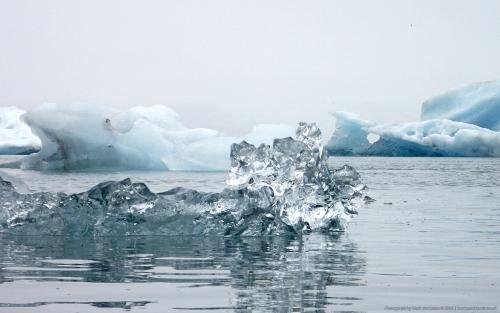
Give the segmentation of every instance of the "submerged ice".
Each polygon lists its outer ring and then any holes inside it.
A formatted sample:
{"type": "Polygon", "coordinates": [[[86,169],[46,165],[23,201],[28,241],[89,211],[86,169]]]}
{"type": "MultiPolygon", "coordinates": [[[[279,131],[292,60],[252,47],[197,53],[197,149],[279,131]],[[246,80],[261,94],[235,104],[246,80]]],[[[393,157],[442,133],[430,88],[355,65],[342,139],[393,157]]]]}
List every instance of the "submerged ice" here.
{"type": "Polygon", "coordinates": [[[240,138],[224,135],[212,129],[200,128],[191,129],[184,126],[175,112],[165,106],[135,107],[120,111],[108,107],[98,106],[92,107],[80,105],[59,106],[54,104],[45,104],[31,110],[24,115],[24,120],[40,139],[42,143],[40,152],[31,155],[22,160],[19,165],[23,169],[47,170],[60,169],[68,170],[77,169],[116,168],[157,170],[226,170],[230,162],[227,153],[231,143],[242,140],[258,143],[262,142],[271,143],[273,138],[289,136],[293,135],[293,128],[285,125],[258,125],[248,134],[240,138]]]}
{"type": "Polygon", "coordinates": [[[143,183],[134,183],[129,179],[117,182],[104,182],[83,193],[68,195],[60,193],[19,194],[10,182],[0,180],[0,228],[2,232],[35,235],[39,234],[62,235],[93,235],[156,234],[179,235],[214,234],[236,236],[256,236],[268,234],[299,233],[315,231],[328,232],[344,230],[348,220],[357,213],[357,208],[368,198],[365,194],[366,187],[360,183],[360,177],[354,168],[346,165],[336,170],[329,169],[326,162],[327,157],[321,143],[321,133],[315,124],[300,123],[295,139],[289,138],[275,139],[272,146],[262,144],[257,147],[244,141],[231,146],[231,167],[227,180],[228,188],[218,193],[206,193],[178,187],[162,193],[153,193],[143,183]]]}
{"type": "Polygon", "coordinates": [[[422,107],[422,122],[379,124],[362,119],[353,113],[341,112],[336,112],[336,128],[329,142],[326,147],[330,154],[337,155],[368,155],[391,156],[436,156],[469,157],[500,157],[500,111],[500,82],[489,82],[476,84],[451,91],[435,97],[425,102],[422,107]]]}

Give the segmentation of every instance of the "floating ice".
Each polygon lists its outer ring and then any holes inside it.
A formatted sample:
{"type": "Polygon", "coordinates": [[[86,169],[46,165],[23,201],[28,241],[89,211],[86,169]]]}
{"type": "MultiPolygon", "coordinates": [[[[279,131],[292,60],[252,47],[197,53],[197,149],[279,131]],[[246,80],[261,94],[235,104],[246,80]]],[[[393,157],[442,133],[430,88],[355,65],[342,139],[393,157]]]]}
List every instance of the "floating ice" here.
{"type": "Polygon", "coordinates": [[[421,120],[439,119],[445,119],[473,124],[485,128],[493,130],[500,130],[500,81],[491,81],[478,83],[455,89],[434,97],[423,103],[421,120]]]}
{"type": "Polygon", "coordinates": [[[327,146],[328,153],[339,155],[369,155],[392,156],[453,156],[476,157],[500,157],[500,133],[494,130],[500,130],[500,81],[479,83],[456,89],[431,98],[422,104],[422,122],[417,122],[402,124],[379,124],[361,119],[355,114],[343,112],[336,112],[336,129],[327,146]]]}
{"type": "Polygon", "coordinates": [[[331,154],[344,155],[354,155],[363,154],[371,145],[368,139],[369,131],[370,127],[375,126],[375,123],[361,119],[353,113],[345,112],[336,112],[334,115],[336,119],[336,127],[333,134],[326,147],[327,151],[331,154]]]}
{"type": "Polygon", "coordinates": [[[326,147],[329,153],[335,155],[369,155],[392,156],[443,156],[484,157],[500,157],[500,132],[496,132],[470,124],[445,120],[432,120],[402,124],[379,124],[360,119],[352,113],[339,112],[335,114],[337,120],[336,129],[332,137],[326,147]],[[374,135],[378,137],[377,141],[370,143],[368,139],[369,135],[374,135]]]}
{"type": "Polygon", "coordinates": [[[33,134],[28,126],[20,118],[25,112],[15,107],[0,107],[0,154],[27,154],[35,152],[39,150],[41,144],[39,139],[35,136],[33,134]]]}
{"type": "Polygon", "coordinates": [[[227,169],[229,162],[227,151],[232,142],[244,139],[254,142],[271,142],[273,138],[293,135],[293,128],[285,125],[262,125],[255,127],[251,133],[241,138],[225,136],[214,130],[202,128],[190,129],[184,126],[175,112],[165,106],[135,107],[122,111],[103,106],[93,107],[78,105],[59,106],[54,104],[45,104],[27,112],[24,118],[33,131],[42,140],[42,148],[40,152],[29,156],[21,161],[20,168],[41,170],[60,169],[70,170],[75,169],[117,168],[161,170],[222,170],[227,169]]]}
{"type": "Polygon", "coordinates": [[[78,194],[49,193],[19,194],[10,183],[0,179],[0,231],[30,235],[46,234],[57,235],[94,235],[155,234],[178,235],[215,234],[237,236],[257,236],[269,234],[342,231],[350,218],[357,214],[357,209],[365,199],[365,186],[360,183],[359,174],[351,167],[347,165],[337,170],[330,170],[326,163],[326,156],[321,143],[321,133],[315,124],[300,123],[295,139],[289,138],[275,139],[272,147],[264,144],[256,147],[244,141],[231,147],[231,167],[228,177],[228,188],[219,193],[205,193],[182,188],[177,188],[158,194],[151,192],[143,183],[133,183],[128,179],[118,182],[104,182],[85,192],[78,194]]]}

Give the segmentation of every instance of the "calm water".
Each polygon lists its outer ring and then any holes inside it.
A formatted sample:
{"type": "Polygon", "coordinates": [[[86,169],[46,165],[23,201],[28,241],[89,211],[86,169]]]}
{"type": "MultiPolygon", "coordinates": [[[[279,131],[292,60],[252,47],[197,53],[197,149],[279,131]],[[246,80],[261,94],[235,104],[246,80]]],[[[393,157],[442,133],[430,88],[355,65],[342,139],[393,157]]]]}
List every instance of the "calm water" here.
{"type": "MultiPolygon", "coordinates": [[[[376,201],[365,206],[351,223],[347,233],[335,237],[312,234],[302,237],[252,238],[148,237],[75,239],[59,237],[24,237],[0,236],[0,312],[203,312],[322,312],[393,311],[407,305],[418,311],[494,312],[500,310],[500,181],[500,159],[430,158],[332,158],[333,166],[348,163],[358,168],[376,201]]],[[[47,173],[2,169],[7,174],[23,181],[25,190],[80,192],[101,181],[128,177],[145,182],[156,192],[180,186],[209,191],[219,190],[224,187],[225,173],[167,173],[147,172],[47,173]]]]}

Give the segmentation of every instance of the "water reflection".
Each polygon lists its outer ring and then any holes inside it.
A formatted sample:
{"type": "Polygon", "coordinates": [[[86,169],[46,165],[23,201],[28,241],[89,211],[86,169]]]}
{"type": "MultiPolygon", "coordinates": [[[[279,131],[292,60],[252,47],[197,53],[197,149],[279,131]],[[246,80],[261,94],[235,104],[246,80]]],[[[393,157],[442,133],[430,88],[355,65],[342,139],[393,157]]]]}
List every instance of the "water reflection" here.
{"type": "MultiPolygon", "coordinates": [[[[18,280],[44,282],[71,282],[144,283],[159,282],[179,288],[191,288],[213,286],[228,286],[232,289],[231,309],[236,312],[259,311],[301,311],[307,309],[323,311],[334,302],[340,302],[326,292],[329,285],[356,286],[364,284],[366,264],[364,253],[345,235],[336,237],[320,235],[310,235],[302,237],[223,238],[179,237],[143,237],[74,239],[59,237],[0,237],[0,283],[6,283],[18,280]]],[[[123,301],[101,302],[84,302],[99,308],[113,307],[125,309],[138,305],[147,311],[150,302],[161,302],[161,298],[139,303],[122,299],[123,301]]],[[[45,303],[31,300],[27,295],[22,304],[4,303],[0,306],[37,306],[45,303]]],[[[194,299],[188,307],[177,307],[177,309],[204,309],[204,304],[194,299]]],[[[342,299],[342,304],[348,305],[357,299],[342,299]]]]}

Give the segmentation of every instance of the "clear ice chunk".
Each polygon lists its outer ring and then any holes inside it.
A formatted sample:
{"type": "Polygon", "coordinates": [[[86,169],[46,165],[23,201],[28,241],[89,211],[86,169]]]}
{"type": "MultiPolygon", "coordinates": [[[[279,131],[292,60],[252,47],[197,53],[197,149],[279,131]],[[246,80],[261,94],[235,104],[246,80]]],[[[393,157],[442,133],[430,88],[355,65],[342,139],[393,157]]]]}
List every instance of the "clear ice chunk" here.
{"type": "Polygon", "coordinates": [[[367,199],[365,195],[366,187],[360,183],[360,177],[354,168],[346,165],[340,169],[332,170],[327,166],[327,155],[321,143],[321,132],[315,124],[300,123],[296,132],[296,138],[275,139],[272,146],[262,144],[257,147],[244,141],[231,146],[231,167],[227,180],[228,188],[218,193],[206,193],[178,187],[162,193],[152,193],[145,184],[132,182],[128,179],[117,182],[104,182],[83,193],[68,195],[61,193],[47,193],[19,194],[11,183],[0,179],[0,232],[34,235],[44,234],[59,235],[189,235],[212,234],[235,236],[257,236],[274,234],[343,231],[350,218],[357,214],[357,208],[367,199]]]}
{"type": "Polygon", "coordinates": [[[355,214],[357,206],[352,200],[358,196],[355,191],[359,184],[359,175],[352,167],[345,167],[337,172],[332,171],[328,168],[326,154],[321,143],[321,132],[315,124],[300,123],[296,133],[296,139],[289,138],[275,139],[272,148],[266,145],[254,146],[245,142],[238,144],[233,144],[231,148],[231,167],[227,183],[231,188],[240,190],[244,193],[257,193],[268,200],[272,205],[262,208],[268,216],[277,219],[297,232],[320,230],[343,230],[347,221],[355,214]]]}

